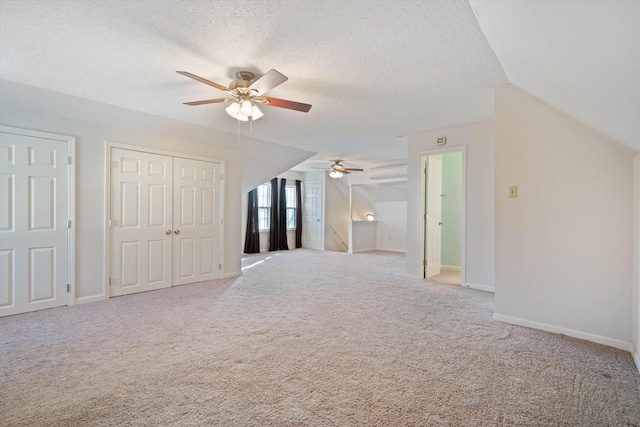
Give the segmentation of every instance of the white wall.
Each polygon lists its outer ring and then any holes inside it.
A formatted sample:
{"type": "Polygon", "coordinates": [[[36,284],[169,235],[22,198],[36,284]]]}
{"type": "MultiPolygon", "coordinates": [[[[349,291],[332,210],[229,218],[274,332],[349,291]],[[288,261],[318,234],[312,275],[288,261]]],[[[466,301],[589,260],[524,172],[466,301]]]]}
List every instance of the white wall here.
{"type": "MultiPolygon", "coordinates": [[[[302,174],[294,171],[290,171],[291,168],[316,154],[316,153],[296,148],[249,138],[243,136],[240,143],[240,146],[243,152],[243,181],[242,192],[245,194],[261,184],[269,181],[275,176],[281,177],[279,174],[298,174],[294,176],[302,176],[302,174]]],[[[283,175],[283,177],[288,180],[291,178],[283,175]]]]}
{"type": "Polygon", "coordinates": [[[407,201],[393,201],[391,202],[375,202],[374,207],[375,217],[377,225],[377,239],[376,246],[378,250],[397,252],[406,252],[407,238],[407,225],[406,221],[407,215],[407,201]]]}
{"type": "Polygon", "coordinates": [[[376,233],[377,225],[375,221],[351,221],[349,225],[351,229],[351,237],[352,247],[349,248],[349,252],[352,253],[363,252],[376,250],[376,233]]]}
{"type": "Polygon", "coordinates": [[[465,280],[469,286],[493,290],[495,277],[494,238],[494,130],[492,120],[477,123],[425,132],[409,137],[408,179],[407,228],[407,273],[413,275],[422,275],[421,257],[422,207],[420,207],[422,182],[422,156],[425,152],[438,149],[436,137],[447,136],[447,147],[467,146],[466,213],[466,275],[465,280]]]}
{"type": "Polygon", "coordinates": [[[495,89],[496,163],[496,274],[495,319],[558,332],[629,350],[631,346],[632,242],[632,151],[573,118],[562,113],[512,85],[495,89]],[[518,198],[508,198],[508,186],[518,185],[518,198]]]}
{"type": "Polygon", "coordinates": [[[381,162],[366,168],[364,172],[357,172],[349,174],[347,177],[349,185],[376,185],[388,183],[401,183],[407,181],[407,177],[386,178],[378,179],[369,179],[369,171],[372,169],[377,168],[406,165],[407,163],[405,159],[388,162],[381,162]]]}
{"type": "Polygon", "coordinates": [[[445,195],[442,199],[442,219],[443,223],[442,230],[441,255],[442,265],[461,267],[461,232],[462,186],[462,152],[455,152],[453,153],[447,153],[442,155],[442,193],[445,195]]]}
{"type": "Polygon", "coordinates": [[[366,190],[363,186],[355,185],[351,187],[351,203],[352,209],[351,216],[352,220],[361,221],[367,220],[367,214],[374,214],[374,204],[366,190]]]}
{"type": "Polygon", "coordinates": [[[634,189],[633,224],[634,230],[633,234],[634,238],[633,247],[633,287],[632,310],[632,341],[634,348],[634,359],[639,372],[640,370],[640,154],[636,154],[634,158],[634,166],[633,189],[634,189]]]}

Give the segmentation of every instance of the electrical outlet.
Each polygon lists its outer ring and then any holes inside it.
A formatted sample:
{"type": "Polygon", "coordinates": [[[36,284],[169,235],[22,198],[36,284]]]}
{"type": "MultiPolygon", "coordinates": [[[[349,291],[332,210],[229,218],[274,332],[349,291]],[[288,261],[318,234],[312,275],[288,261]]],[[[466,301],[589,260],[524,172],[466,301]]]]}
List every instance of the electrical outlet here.
{"type": "Polygon", "coordinates": [[[509,198],[516,198],[518,197],[517,190],[517,186],[509,186],[509,198]]]}

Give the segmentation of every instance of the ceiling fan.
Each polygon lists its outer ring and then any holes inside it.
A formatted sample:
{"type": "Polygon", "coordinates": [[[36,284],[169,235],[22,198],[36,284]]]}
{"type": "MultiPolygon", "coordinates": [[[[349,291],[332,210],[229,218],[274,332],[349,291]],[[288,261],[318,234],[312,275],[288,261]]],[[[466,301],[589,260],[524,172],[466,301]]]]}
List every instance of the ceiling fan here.
{"type": "Polygon", "coordinates": [[[335,160],[331,165],[329,171],[329,176],[333,178],[339,178],[346,174],[350,174],[352,172],[359,172],[364,171],[364,169],[358,168],[345,168],[342,164],[342,160],[335,160]]]}
{"type": "Polygon", "coordinates": [[[310,111],[311,105],[302,103],[265,96],[268,91],[285,82],[289,79],[273,68],[257,80],[252,72],[245,71],[236,72],[236,79],[232,81],[228,87],[208,80],[185,71],[176,71],[177,73],[213,87],[227,93],[229,97],[183,103],[192,106],[225,102],[232,102],[225,110],[232,117],[240,121],[259,120],[264,114],[259,110],[258,105],[271,106],[305,112],[310,111]]]}

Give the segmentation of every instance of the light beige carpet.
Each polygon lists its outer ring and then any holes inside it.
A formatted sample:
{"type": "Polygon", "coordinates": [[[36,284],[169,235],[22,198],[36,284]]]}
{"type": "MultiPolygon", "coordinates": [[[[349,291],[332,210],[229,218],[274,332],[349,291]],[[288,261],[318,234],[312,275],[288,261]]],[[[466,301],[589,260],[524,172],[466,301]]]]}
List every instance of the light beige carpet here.
{"type": "Polygon", "coordinates": [[[405,276],[403,255],[384,253],[350,254],[301,250],[248,257],[244,276],[233,280],[190,285],[0,319],[0,426],[525,426],[640,426],[640,378],[628,352],[566,337],[492,321],[493,294],[453,286],[433,284],[405,276]]]}

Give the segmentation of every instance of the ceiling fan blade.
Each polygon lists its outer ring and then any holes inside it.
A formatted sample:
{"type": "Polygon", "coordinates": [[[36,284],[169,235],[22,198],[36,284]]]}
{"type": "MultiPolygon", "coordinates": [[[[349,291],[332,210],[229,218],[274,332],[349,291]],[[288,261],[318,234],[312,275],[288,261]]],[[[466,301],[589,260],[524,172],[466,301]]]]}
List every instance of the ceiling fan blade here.
{"type": "Polygon", "coordinates": [[[288,80],[288,78],[276,70],[272,69],[265,74],[249,86],[249,89],[257,91],[260,96],[272,89],[288,80]]]}
{"type": "Polygon", "coordinates": [[[195,75],[185,71],[176,71],[177,73],[190,78],[218,89],[224,91],[229,91],[229,88],[227,87],[211,81],[195,75]]]}
{"type": "Polygon", "coordinates": [[[262,97],[268,101],[264,105],[277,107],[289,109],[303,112],[307,112],[311,109],[312,105],[291,101],[276,98],[266,97],[262,97]]]}
{"type": "Polygon", "coordinates": [[[227,98],[219,98],[217,99],[212,99],[199,101],[187,102],[183,103],[186,105],[194,106],[206,104],[220,103],[221,102],[230,101],[233,99],[227,98]]]}
{"type": "Polygon", "coordinates": [[[345,174],[350,174],[351,172],[349,170],[345,169],[339,171],[342,173],[345,174]]]}
{"type": "Polygon", "coordinates": [[[342,170],[351,171],[364,171],[364,169],[358,168],[346,168],[342,170]]]}

